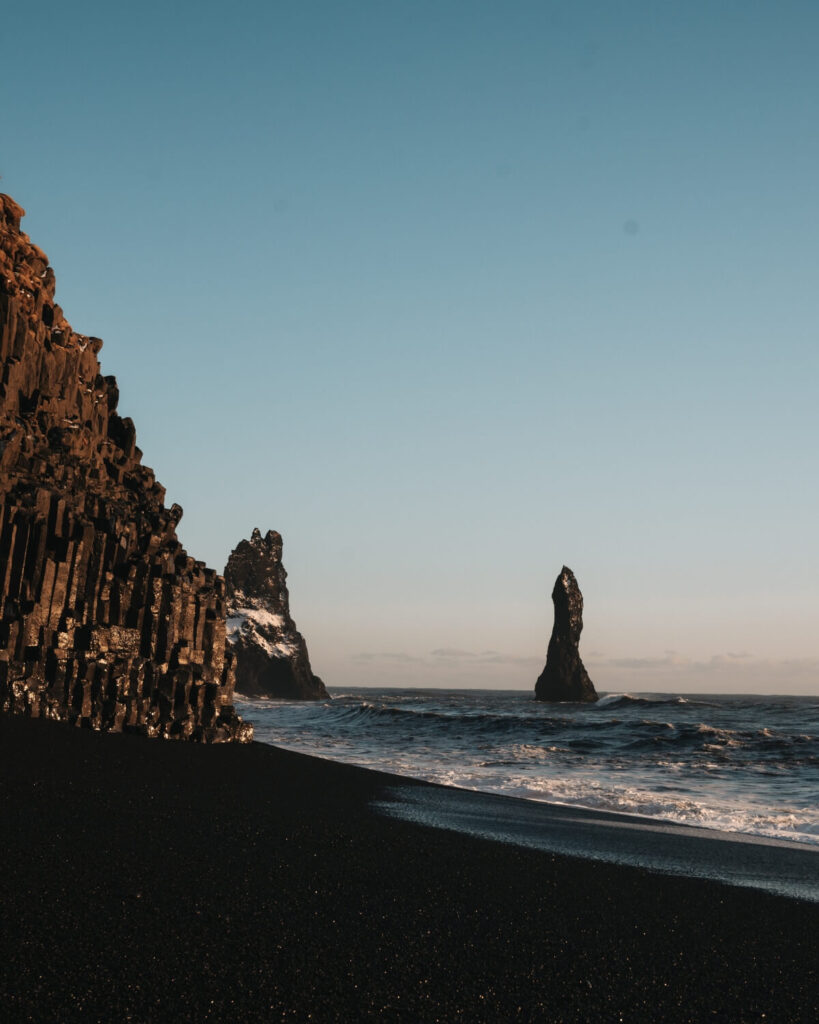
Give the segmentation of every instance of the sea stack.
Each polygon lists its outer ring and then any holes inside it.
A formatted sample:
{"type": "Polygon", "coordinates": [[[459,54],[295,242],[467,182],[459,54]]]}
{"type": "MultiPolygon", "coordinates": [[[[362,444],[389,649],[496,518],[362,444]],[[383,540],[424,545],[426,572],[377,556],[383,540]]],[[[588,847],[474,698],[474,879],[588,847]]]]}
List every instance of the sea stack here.
{"type": "Polygon", "coordinates": [[[0,709],[97,729],[203,741],[250,740],[253,731],[234,711],[232,660],[225,651],[225,591],[223,578],[185,552],[175,534],[182,508],[164,506],[165,491],[142,462],[133,422],[117,413],[119,394],[115,377],[102,375],[98,357],[102,341],[75,333],[54,301],[55,277],[45,254],[20,230],[21,207],[0,194],[0,709]]]}
{"type": "Polygon", "coordinates": [[[579,642],[582,629],[583,598],[573,572],[564,565],[553,587],[552,598],[554,605],[554,625],[548,647],[546,665],[535,685],[535,700],[555,702],[593,702],[598,700],[598,696],[580,657],[579,642]]]}
{"type": "Polygon", "coordinates": [[[244,696],[304,700],[328,699],[329,695],[321,679],[312,673],[305,640],[298,631],[290,614],[286,572],[282,563],[282,536],[271,529],[264,537],[254,528],[250,540],[242,540],[230,555],[225,571],[228,604],[227,615],[227,642],[236,659],[237,691],[244,696]]]}

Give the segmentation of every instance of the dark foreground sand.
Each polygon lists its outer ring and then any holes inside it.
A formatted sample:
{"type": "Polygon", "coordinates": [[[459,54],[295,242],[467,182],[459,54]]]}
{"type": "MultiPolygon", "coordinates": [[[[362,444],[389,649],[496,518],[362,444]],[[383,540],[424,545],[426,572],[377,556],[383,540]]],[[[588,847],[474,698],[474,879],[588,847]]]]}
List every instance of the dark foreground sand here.
{"type": "Polygon", "coordinates": [[[665,876],[457,835],[376,815],[369,806],[396,779],[264,747],[206,747],[96,734],[49,723],[0,716],[0,1020],[7,1021],[353,1021],[364,1019],[419,1021],[813,1021],[819,1018],[819,905],[705,881],[665,876]]]}

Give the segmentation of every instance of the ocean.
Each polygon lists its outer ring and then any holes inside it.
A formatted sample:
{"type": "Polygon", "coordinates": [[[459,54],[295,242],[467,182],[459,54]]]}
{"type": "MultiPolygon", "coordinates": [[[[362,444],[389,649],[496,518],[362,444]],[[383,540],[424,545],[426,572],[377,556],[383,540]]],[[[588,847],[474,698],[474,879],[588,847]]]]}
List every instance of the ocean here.
{"type": "Polygon", "coordinates": [[[819,845],[819,698],[645,693],[606,693],[595,705],[549,704],[535,702],[530,691],[371,689],[331,690],[332,701],[307,702],[237,699],[241,714],[255,725],[255,739],[300,752],[455,787],[573,807],[640,816],[651,820],[819,845]]]}

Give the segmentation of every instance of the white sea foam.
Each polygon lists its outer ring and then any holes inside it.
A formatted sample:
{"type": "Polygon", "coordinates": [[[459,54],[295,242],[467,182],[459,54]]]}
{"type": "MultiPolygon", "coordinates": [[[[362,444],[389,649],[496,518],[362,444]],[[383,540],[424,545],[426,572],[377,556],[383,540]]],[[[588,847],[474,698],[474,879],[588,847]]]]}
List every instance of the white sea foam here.
{"type": "Polygon", "coordinates": [[[258,739],[310,753],[453,786],[544,802],[647,817],[656,820],[819,844],[819,740],[819,707],[809,701],[711,697],[686,702],[667,695],[614,694],[593,706],[542,706],[523,694],[350,690],[321,705],[247,705],[242,713],[256,724],[258,739]],[[645,717],[648,704],[663,712],[657,721],[645,717]],[[606,702],[620,701],[614,718],[606,702]]]}

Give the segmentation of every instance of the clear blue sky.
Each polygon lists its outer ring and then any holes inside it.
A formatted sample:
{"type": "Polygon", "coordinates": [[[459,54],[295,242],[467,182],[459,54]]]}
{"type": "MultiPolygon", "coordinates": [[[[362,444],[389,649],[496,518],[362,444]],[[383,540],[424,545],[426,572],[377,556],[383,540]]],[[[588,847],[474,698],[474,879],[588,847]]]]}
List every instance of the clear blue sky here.
{"type": "Polygon", "coordinates": [[[102,369],[119,377],[121,413],[134,418],[145,461],[185,510],[179,534],[190,552],[218,568],[254,526],[283,533],[294,617],[307,638],[315,668],[330,684],[534,686],[551,628],[551,585],[564,562],[574,569],[587,601],[582,650],[597,688],[819,692],[818,406],[819,238],[818,5],[806,2],[377,2],[75,3],[14,4],[3,15],[1,187],[28,209],[24,227],[56,267],[59,300],[75,330],[103,337],[102,369]]]}

